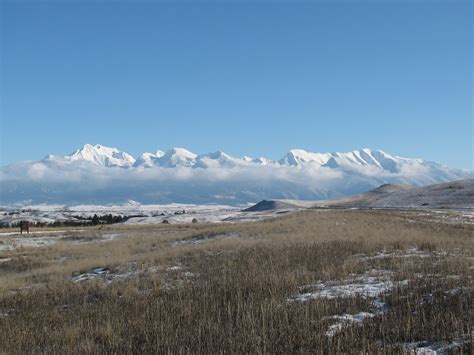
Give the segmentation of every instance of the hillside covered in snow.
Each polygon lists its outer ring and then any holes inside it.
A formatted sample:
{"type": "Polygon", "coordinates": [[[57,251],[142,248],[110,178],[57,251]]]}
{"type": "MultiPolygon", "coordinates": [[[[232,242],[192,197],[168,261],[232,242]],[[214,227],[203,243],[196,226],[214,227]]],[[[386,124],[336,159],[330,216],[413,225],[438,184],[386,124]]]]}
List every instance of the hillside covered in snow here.
{"type": "Polygon", "coordinates": [[[437,162],[395,156],[380,150],[363,149],[345,153],[315,153],[297,149],[291,150],[277,161],[261,157],[233,157],[220,151],[199,155],[182,148],[172,148],[165,152],[160,150],[135,157],[116,148],[86,144],[85,146],[66,156],[49,155],[40,161],[26,161],[2,167],[0,171],[0,204],[25,203],[117,203],[133,200],[143,203],[215,203],[236,205],[267,199],[291,199],[316,200],[340,197],[362,192],[386,183],[398,184],[425,185],[474,178],[473,172],[450,168],[437,162]]]}

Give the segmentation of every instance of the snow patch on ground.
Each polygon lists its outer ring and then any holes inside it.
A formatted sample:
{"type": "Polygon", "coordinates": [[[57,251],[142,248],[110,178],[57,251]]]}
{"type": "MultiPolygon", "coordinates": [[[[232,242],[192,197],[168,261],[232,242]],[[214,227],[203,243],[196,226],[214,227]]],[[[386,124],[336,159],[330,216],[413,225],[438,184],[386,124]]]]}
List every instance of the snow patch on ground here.
{"type": "Polygon", "coordinates": [[[14,313],[15,311],[15,309],[0,309],[0,318],[6,317],[14,313]]]}
{"type": "Polygon", "coordinates": [[[78,283],[93,281],[99,281],[107,284],[134,279],[151,274],[160,274],[163,279],[163,289],[168,290],[182,286],[183,283],[196,276],[195,274],[186,270],[182,265],[173,265],[169,266],[159,265],[151,266],[143,268],[138,266],[137,262],[132,262],[114,267],[100,267],[94,268],[86,272],[75,272],[71,277],[71,282],[78,283]]]}
{"type": "Polygon", "coordinates": [[[326,336],[330,338],[340,332],[344,327],[349,326],[353,324],[361,324],[365,321],[363,320],[374,317],[375,315],[374,313],[366,312],[360,312],[354,315],[348,314],[336,315],[329,318],[339,321],[338,322],[330,326],[327,332],[326,331],[326,336]]]}
{"type": "Polygon", "coordinates": [[[109,268],[105,267],[98,267],[88,272],[76,274],[72,276],[71,280],[76,283],[86,281],[95,280],[99,280],[104,281],[108,283],[115,281],[125,280],[139,275],[139,272],[135,270],[131,267],[120,267],[113,271],[109,268]]]}
{"type": "Polygon", "coordinates": [[[407,343],[399,344],[404,350],[410,354],[436,355],[453,354],[461,353],[460,350],[467,344],[471,344],[474,337],[474,333],[469,334],[465,334],[452,341],[448,342],[433,342],[427,341],[411,342],[407,343]]]}
{"type": "MultiPolygon", "coordinates": [[[[27,235],[25,236],[32,234],[34,235],[39,234],[53,234],[69,232],[72,230],[68,230],[63,229],[61,230],[56,230],[36,231],[31,231],[28,233],[21,234],[19,231],[15,232],[0,232],[0,236],[4,236],[21,235],[27,235]]],[[[73,230],[75,232],[82,232],[86,230],[81,229],[77,229],[79,230],[73,230]]]]}
{"type": "Polygon", "coordinates": [[[10,248],[8,250],[16,249],[21,248],[26,248],[43,247],[52,245],[56,243],[57,242],[57,238],[49,237],[43,237],[39,238],[15,238],[11,240],[11,245],[6,247],[10,248]]]}
{"type": "Polygon", "coordinates": [[[199,244],[207,242],[218,239],[219,238],[236,238],[240,237],[240,233],[225,233],[227,234],[211,235],[201,235],[190,238],[178,240],[172,242],[172,246],[174,247],[182,245],[197,244],[199,244]]]}
{"type": "Polygon", "coordinates": [[[118,239],[118,238],[122,237],[122,234],[116,233],[111,233],[109,234],[104,234],[101,236],[101,240],[105,241],[109,241],[118,239]]]}
{"type": "Polygon", "coordinates": [[[30,248],[47,247],[55,244],[59,242],[66,242],[78,244],[97,242],[105,242],[115,240],[124,236],[123,234],[115,233],[107,233],[90,238],[86,235],[82,236],[81,234],[66,235],[62,234],[58,235],[54,235],[56,231],[52,231],[53,236],[31,237],[23,236],[17,237],[13,237],[10,235],[1,236],[0,241],[0,252],[4,252],[24,248],[30,248]]]}
{"type": "Polygon", "coordinates": [[[442,257],[447,256],[447,253],[443,251],[429,251],[421,250],[415,247],[403,251],[401,250],[395,250],[387,252],[385,250],[372,255],[358,254],[357,257],[364,260],[371,260],[391,258],[402,258],[419,257],[423,258],[428,257],[442,257]]]}
{"type": "Polygon", "coordinates": [[[372,318],[387,311],[388,305],[383,302],[382,295],[397,287],[402,287],[408,285],[408,280],[398,281],[393,281],[393,272],[386,270],[377,270],[373,269],[363,274],[352,274],[347,279],[321,282],[314,284],[300,287],[300,291],[310,291],[293,296],[288,299],[288,302],[304,302],[312,300],[323,299],[349,298],[359,296],[366,298],[371,299],[374,310],[374,313],[366,312],[362,312],[352,315],[350,314],[336,315],[329,318],[337,321],[335,324],[331,325],[326,333],[326,337],[332,337],[344,328],[353,324],[362,324],[365,319],[372,318]]]}
{"type": "Polygon", "coordinates": [[[393,272],[386,270],[371,270],[362,275],[352,274],[348,279],[337,281],[333,281],[319,282],[315,284],[300,287],[300,290],[313,290],[311,291],[288,298],[290,302],[301,302],[323,298],[331,299],[341,297],[351,297],[360,296],[368,298],[375,298],[379,296],[384,292],[389,291],[398,286],[406,285],[408,280],[396,282],[392,281],[393,272]]]}

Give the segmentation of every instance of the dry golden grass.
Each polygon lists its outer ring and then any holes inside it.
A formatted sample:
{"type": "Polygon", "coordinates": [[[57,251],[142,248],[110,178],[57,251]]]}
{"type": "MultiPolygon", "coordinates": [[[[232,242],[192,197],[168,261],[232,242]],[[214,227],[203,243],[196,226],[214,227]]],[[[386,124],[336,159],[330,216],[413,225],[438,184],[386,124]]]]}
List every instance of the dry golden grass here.
{"type": "MultiPolygon", "coordinates": [[[[72,233],[67,239],[50,247],[34,248],[4,252],[0,258],[12,258],[0,264],[0,352],[97,353],[168,353],[352,353],[403,352],[402,343],[420,341],[447,342],[471,334],[474,315],[472,311],[474,251],[472,225],[435,223],[418,219],[413,215],[388,211],[306,211],[256,223],[205,225],[110,226],[72,233]],[[371,269],[392,271],[394,280],[408,280],[408,284],[382,296],[391,309],[357,325],[347,326],[331,338],[325,334],[332,323],[330,316],[374,310],[371,300],[360,296],[332,299],[318,299],[305,302],[288,302],[289,298],[302,292],[300,287],[322,281],[347,279],[352,274],[363,274],[371,269]],[[97,267],[110,267],[110,277],[74,283],[70,277],[97,267]],[[372,258],[377,252],[405,251],[411,248],[424,252],[423,256],[372,258]],[[104,233],[117,233],[124,237],[109,241],[99,241],[104,233]]],[[[470,353],[472,344],[467,342],[456,351],[470,353]]]]}

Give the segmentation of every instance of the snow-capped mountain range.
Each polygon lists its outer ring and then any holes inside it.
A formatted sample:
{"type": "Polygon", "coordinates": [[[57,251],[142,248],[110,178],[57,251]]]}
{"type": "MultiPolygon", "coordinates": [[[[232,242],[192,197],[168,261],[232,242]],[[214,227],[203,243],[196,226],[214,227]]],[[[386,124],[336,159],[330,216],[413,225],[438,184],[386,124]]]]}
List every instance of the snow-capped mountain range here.
{"type": "Polygon", "coordinates": [[[158,150],[154,153],[144,153],[135,159],[132,155],[115,148],[110,148],[99,144],[95,145],[88,144],[69,155],[63,156],[48,155],[42,162],[70,163],[79,161],[92,163],[97,166],[134,168],[141,167],[161,167],[172,168],[176,167],[215,168],[260,165],[289,166],[298,167],[310,164],[336,169],[336,168],[355,169],[373,168],[392,173],[401,172],[406,165],[420,164],[441,170],[445,173],[452,170],[462,174],[462,171],[448,168],[436,162],[428,162],[421,159],[410,159],[392,155],[380,150],[373,150],[368,148],[344,153],[314,153],[299,149],[290,150],[284,157],[277,161],[262,157],[254,158],[246,156],[239,158],[233,157],[221,151],[198,155],[184,148],[172,148],[165,152],[158,150]]]}
{"type": "Polygon", "coordinates": [[[161,203],[178,202],[203,203],[226,203],[235,204],[253,202],[266,198],[320,199],[358,193],[385,183],[399,183],[419,185],[474,178],[473,172],[450,168],[440,163],[391,155],[381,150],[364,149],[343,153],[316,153],[294,148],[277,161],[261,157],[233,157],[220,151],[199,155],[182,148],[172,148],[165,152],[158,150],[153,153],[144,153],[137,157],[117,149],[99,145],[87,145],[66,156],[49,155],[42,160],[21,162],[1,168],[0,173],[1,190],[0,203],[9,203],[22,201],[35,202],[118,202],[129,199],[145,202],[161,203]]]}

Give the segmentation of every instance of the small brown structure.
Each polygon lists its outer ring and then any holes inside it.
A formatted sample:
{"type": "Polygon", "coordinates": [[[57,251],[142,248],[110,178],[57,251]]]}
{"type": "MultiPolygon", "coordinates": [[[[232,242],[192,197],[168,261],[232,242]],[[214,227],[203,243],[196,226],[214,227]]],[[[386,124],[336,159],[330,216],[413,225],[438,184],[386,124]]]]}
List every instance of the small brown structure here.
{"type": "Polygon", "coordinates": [[[27,234],[29,234],[29,222],[27,221],[21,221],[20,224],[20,233],[23,234],[23,231],[26,231],[27,234]]]}

